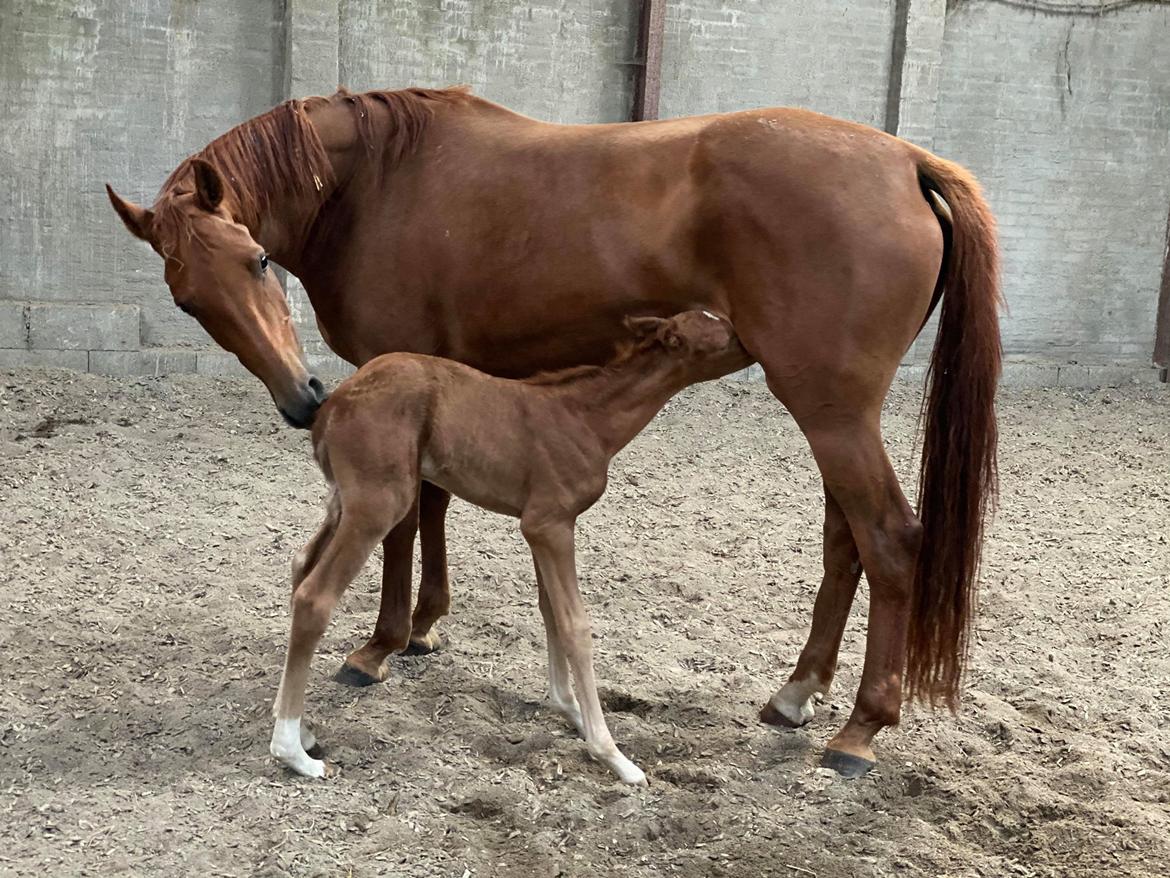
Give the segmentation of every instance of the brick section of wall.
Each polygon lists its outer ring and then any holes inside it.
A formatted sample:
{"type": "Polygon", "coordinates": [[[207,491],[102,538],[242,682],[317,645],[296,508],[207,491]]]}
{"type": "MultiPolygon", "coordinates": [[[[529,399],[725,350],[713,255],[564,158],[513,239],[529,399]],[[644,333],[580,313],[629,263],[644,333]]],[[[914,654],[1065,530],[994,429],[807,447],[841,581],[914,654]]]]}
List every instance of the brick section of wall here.
{"type": "Polygon", "coordinates": [[[1170,33],[1170,10],[1139,6],[1098,18],[1033,15],[998,3],[968,2],[954,6],[947,17],[934,147],[938,152],[970,167],[982,180],[999,221],[1004,254],[1005,285],[1010,311],[1003,323],[1007,352],[1057,360],[1150,362],[1164,241],[1164,218],[1170,199],[1170,33]]]}
{"type": "Polygon", "coordinates": [[[137,349],[140,343],[139,308],[135,305],[89,305],[50,303],[32,303],[28,308],[29,346],[34,349],[89,350],[124,351],[137,349]]]}
{"type": "Polygon", "coordinates": [[[87,372],[89,361],[88,352],[75,350],[30,350],[22,348],[17,350],[7,349],[0,349],[0,368],[61,368],[87,372]]]}
{"type": "Polygon", "coordinates": [[[17,349],[27,347],[28,342],[27,308],[23,303],[0,301],[0,349],[17,349]]]}
{"type": "Polygon", "coordinates": [[[157,375],[195,372],[197,367],[197,352],[189,350],[148,349],[129,351],[92,351],[89,356],[88,370],[99,374],[128,376],[135,375],[157,375]]]}

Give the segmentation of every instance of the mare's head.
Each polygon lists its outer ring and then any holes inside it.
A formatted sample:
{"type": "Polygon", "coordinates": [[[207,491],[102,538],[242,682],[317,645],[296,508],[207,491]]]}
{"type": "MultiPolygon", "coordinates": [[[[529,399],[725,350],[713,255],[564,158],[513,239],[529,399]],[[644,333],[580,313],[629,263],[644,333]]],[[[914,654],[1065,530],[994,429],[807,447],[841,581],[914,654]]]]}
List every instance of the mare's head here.
{"type": "Polygon", "coordinates": [[[286,421],[296,427],[307,428],[326,395],[322,383],[306,370],[284,293],[265,252],[239,218],[241,214],[216,167],[197,157],[180,166],[151,210],[124,200],[106,186],[112,205],[130,232],[150,245],[164,259],[164,276],[177,306],[195,318],[219,345],[237,356],[242,365],[263,382],[286,421]]]}
{"type": "Polygon", "coordinates": [[[692,310],[679,313],[669,318],[649,317],[627,317],[625,323],[640,345],[658,344],[672,357],[676,358],[694,382],[714,379],[746,367],[754,361],[742,346],[729,321],[707,310],[692,310]]]}

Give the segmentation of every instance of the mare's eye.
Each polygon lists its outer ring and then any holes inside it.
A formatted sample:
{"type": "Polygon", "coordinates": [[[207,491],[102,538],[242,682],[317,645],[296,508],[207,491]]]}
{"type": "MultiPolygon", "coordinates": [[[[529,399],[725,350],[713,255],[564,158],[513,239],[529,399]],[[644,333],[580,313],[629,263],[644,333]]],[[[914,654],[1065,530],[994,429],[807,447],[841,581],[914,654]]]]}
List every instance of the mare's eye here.
{"type": "Polygon", "coordinates": [[[259,272],[262,274],[267,270],[269,263],[269,259],[267,254],[261,254],[258,261],[259,272]]]}

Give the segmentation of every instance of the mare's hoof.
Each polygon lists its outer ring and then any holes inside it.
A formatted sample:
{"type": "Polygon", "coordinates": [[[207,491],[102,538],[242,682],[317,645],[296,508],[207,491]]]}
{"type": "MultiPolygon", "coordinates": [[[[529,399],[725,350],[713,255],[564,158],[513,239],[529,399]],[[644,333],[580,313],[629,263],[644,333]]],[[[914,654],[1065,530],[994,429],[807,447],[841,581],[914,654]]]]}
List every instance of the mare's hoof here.
{"type": "Polygon", "coordinates": [[[432,630],[420,638],[411,638],[407,646],[400,654],[406,656],[416,656],[432,654],[447,646],[448,641],[446,637],[432,630]]]}
{"type": "Polygon", "coordinates": [[[341,667],[334,676],[334,680],[344,685],[355,687],[367,687],[382,682],[379,679],[346,662],[341,667]]]}
{"type": "Polygon", "coordinates": [[[759,714],[759,718],[761,722],[777,727],[792,729],[800,728],[808,722],[808,718],[804,719],[800,722],[795,722],[779,710],[769,701],[761,710],[759,714]]]}
{"type": "Polygon", "coordinates": [[[831,749],[826,749],[819,765],[835,770],[841,777],[848,779],[855,779],[863,776],[876,766],[876,762],[851,754],[842,751],[831,749]]]}

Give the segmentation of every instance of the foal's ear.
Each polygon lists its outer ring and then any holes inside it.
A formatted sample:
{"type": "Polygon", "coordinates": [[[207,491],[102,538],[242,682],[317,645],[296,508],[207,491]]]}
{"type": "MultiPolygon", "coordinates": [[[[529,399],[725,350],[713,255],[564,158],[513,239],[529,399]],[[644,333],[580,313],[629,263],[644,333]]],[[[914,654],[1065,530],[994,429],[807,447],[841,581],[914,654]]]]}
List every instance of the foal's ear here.
{"type": "Polygon", "coordinates": [[[195,180],[197,204],[203,209],[209,212],[215,212],[222,201],[224,192],[223,180],[218,171],[209,163],[202,159],[197,158],[192,160],[192,166],[195,180]]]}
{"type": "Polygon", "coordinates": [[[657,334],[670,320],[651,316],[641,317],[627,316],[624,320],[625,327],[638,339],[645,339],[657,334]]]}
{"type": "Polygon", "coordinates": [[[149,229],[154,216],[150,210],[121,198],[107,183],[106,190],[111,204],[131,234],[144,241],[149,241],[149,229]]]}

